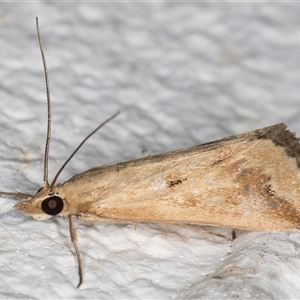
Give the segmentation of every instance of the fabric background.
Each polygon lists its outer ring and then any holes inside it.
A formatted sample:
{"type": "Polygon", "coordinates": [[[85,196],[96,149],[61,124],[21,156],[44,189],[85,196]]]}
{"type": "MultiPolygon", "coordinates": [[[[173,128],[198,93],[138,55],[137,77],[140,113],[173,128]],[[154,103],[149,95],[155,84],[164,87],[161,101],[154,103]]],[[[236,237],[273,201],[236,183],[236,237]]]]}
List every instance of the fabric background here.
{"type": "MultiPolygon", "coordinates": [[[[39,17],[42,37],[48,63],[52,101],[52,122],[53,126],[49,165],[51,179],[66,158],[78,144],[96,125],[120,109],[121,115],[96,134],[79,152],[60,176],[59,181],[63,182],[73,175],[93,167],[191,146],[282,122],[286,123],[292,131],[300,131],[300,55],[300,3],[221,3],[166,2],[160,2],[6,3],[0,3],[0,99],[1,103],[0,124],[0,190],[33,193],[43,184],[43,154],[46,126],[46,112],[45,93],[42,65],[35,32],[35,16],[39,17]]],[[[16,199],[1,197],[0,224],[0,298],[138,299],[243,298],[259,299],[298,298],[300,282],[300,234],[284,232],[272,233],[239,231],[235,241],[196,231],[162,224],[138,224],[136,231],[133,225],[87,225],[76,221],[79,243],[84,265],[84,284],[77,290],[77,265],[69,235],[67,220],[55,218],[46,222],[37,222],[13,209],[16,199]]],[[[217,232],[230,236],[230,230],[217,228],[217,232]]]]}

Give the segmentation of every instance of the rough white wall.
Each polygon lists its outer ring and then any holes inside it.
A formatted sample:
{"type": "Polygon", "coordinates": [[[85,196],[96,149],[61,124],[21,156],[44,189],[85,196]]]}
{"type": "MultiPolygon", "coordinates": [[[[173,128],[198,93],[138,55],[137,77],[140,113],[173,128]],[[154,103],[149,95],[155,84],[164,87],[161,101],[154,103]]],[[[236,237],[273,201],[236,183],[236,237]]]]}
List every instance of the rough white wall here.
{"type": "MultiPolygon", "coordinates": [[[[42,184],[42,159],[46,124],[45,97],[41,60],[35,34],[35,16],[39,16],[42,36],[49,68],[53,111],[53,133],[50,162],[50,179],[82,138],[101,121],[120,109],[122,114],[91,139],[80,151],[60,177],[62,182],[74,174],[95,166],[194,145],[281,122],[287,123],[292,131],[300,131],[300,55],[299,3],[72,3],[42,3],[0,3],[0,96],[1,102],[0,125],[0,190],[10,191],[35,192],[42,184]]],[[[298,298],[300,294],[300,235],[296,233],[239,232],[234,242],[196,231],[164,225],[140,224],[135,231],[133,226],[76,224],[80,247],[84,263],[84,282],[79,291],[75,288],[78,279],[76,262],[69,236],[67,220],[55,219],[45,222],[37,222],[14,210],[15,199],[1,198],[0,223],[0,298],[29,298],[115,299],[124,298],[146,299],[200,298],[204,299],[229,298],[298,298]]],[[[231,230],[216,229],[229,235],[231,230]]]]}

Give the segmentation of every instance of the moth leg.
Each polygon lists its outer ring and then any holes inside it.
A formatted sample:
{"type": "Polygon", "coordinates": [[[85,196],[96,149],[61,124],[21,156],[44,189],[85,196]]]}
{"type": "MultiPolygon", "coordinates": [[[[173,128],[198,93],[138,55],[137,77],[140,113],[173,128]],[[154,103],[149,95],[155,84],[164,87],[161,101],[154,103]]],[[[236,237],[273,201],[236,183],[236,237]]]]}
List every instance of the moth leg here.
{"type": "Polygon", "coordinates": [[[78,263],[79,282],[77,286],[77,288],[79,288],[83,281],[82,270],[82,261],[79,249],[77,243],[77,237],[76,230],[73,219],[73,215],[69,214],[71,215],[68,215],[69,221],[69,227],[71,240],[74,246],[75,251],[78,263]]]}
{"type": "Polygon", "coordinates": [[[237,236],[236,229],[233,229],[232,232],[232,238],[231,236],[232,240],[232,241],[236,239],[237,236]]]}

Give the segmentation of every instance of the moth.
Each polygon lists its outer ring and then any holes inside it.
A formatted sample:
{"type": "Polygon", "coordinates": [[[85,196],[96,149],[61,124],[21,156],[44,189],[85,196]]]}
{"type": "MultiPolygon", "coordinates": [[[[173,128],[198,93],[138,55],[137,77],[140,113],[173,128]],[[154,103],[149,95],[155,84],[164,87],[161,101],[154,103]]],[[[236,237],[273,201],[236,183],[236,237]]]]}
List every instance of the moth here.
{"type": "Polygon", "coordinates": [[[38,19],[36,19],[37,33],[45,72],[48,109],[48,125],[44,159],[44,186],[34,195],[1,192],[1,195],[26,199],[13,206],[18,210],[40,221],[56,216],[69,218],[69,224],[71,239],[74,245],[79,267],[79,287],[82,282],[82,263],[77,241],[73,218],[86,222],[117,223],[129,223],[150,222],[180,225],[206,225],[259,231],[296,230],[300,228],[300,140],[281,123],[246,133],[225,138],[193,147],[157,155],[152,155],[139,159],[104,166],[96,167],[74,176],[65,182],[56,184],[59,175],[65,166],[88,138],[111,119],[117,116],[117,113],[100,125],[85,138],[59,170],[50,185],[48,181],[48,158],[51,126],[50,97],[47,68],[39,31],[38,19]]]}

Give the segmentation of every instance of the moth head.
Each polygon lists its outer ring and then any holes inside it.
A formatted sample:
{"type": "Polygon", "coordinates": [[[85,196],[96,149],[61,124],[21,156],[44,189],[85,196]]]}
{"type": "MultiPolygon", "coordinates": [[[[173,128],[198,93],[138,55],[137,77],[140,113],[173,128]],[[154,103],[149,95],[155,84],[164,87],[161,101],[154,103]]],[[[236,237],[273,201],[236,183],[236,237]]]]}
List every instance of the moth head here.
{"type": "Polygon", "coordinates": [[[44,220],[48,219],[52,216],[58,215],[63,216],[63,210],[65,205],[65,201],[63,199],[55,189],[50,191],[48,188],[42,187],[44,188],[39,189],[36,194],[32,197],[16,204],[14,207],[15,208],[21,211],[25,214],[32,216],[35,220],[44,220]]]}

